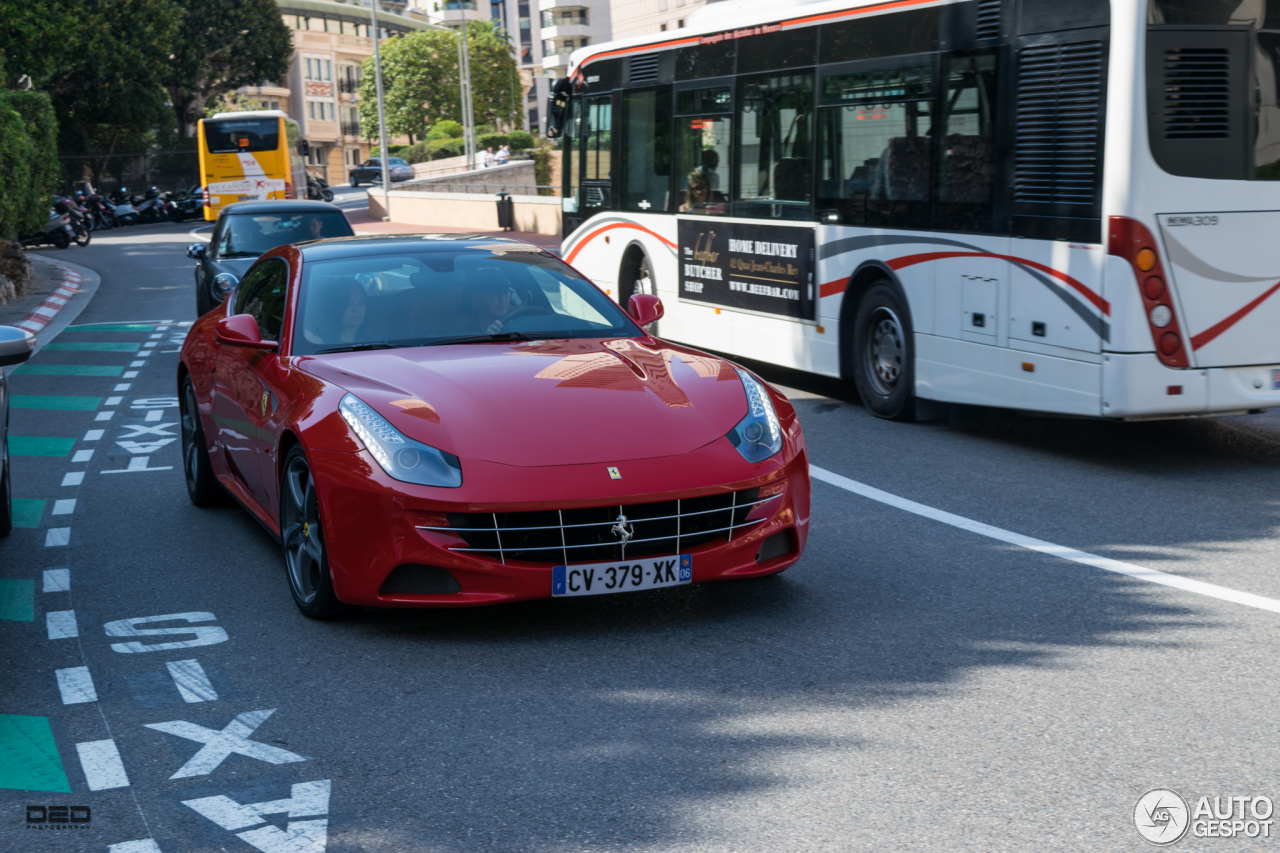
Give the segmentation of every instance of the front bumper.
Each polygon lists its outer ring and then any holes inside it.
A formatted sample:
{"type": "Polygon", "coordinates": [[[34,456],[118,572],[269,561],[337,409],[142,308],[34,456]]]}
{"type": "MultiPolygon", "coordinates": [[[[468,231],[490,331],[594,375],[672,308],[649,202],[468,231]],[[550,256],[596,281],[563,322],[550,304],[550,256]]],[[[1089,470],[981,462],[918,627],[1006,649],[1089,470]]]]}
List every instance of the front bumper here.
{"type": "Polygon", "coordinates": [[[782,454],[758,464],[746,463],[726,439],[718,441],[687,455],[621,463],[625,479],[611,480],[604,464],[525,468],[475,461],[464,463],[464,485],[457,490],[412,486],[389,478],[368,454],[313,450],[308,455],[320,493],[323,529],[336,594],[349,604],[392,607],[463,607],[551,597],[552,563],[502,562],[495,556],[450,550],[467,545],[458,534],[420,528],[448,526],[446,513],[519,512],[644,503],[691,498],[758,487],[777,495],[746,516],[754,525],[684,551],[693,555],[693,582],[752,577],[781,572],[801,557],[807,538],[809,511],[809,479],[806,453],[789,438],[782,454]],[[392,571],[405,564],[444,568],[462,587],[458,592],[426,594],[386,593],[381,589],[392,571]],[[762,544],[774,534],[791,530],[788,553],[756,562],[762,544]]]}

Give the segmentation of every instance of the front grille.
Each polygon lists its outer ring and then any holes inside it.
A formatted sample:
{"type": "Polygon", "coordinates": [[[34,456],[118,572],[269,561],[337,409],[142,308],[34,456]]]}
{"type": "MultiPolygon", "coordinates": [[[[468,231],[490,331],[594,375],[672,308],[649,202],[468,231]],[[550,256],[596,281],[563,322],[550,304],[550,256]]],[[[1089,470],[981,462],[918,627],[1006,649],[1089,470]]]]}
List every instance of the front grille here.
{"type": "Polygon", "coordinates": [[[419,529],[454,532],[468,544],[450,550],[495,556],[503,562],[518,561],[552,564],[614,561],[641,556],[682,553],[693,547],[720,539],[731,540],[741,529],[758,524],[761,520],[746,521],[753,507],[774,499],[775,495],[760,500],[758,488],[736,492],[673,501],[545,511],[495,513],[448,513],[449,527],[423,527],[419,529]],[[624,547],[614,529],[625,514],[632,536],[624,547]]]}

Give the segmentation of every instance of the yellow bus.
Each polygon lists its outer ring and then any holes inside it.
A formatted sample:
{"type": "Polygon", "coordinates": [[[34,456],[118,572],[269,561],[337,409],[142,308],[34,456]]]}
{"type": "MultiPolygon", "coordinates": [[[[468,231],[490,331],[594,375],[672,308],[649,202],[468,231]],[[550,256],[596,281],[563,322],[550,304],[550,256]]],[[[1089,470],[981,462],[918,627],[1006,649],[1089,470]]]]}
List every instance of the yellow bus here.
{"type": "Polygon", "coordinates": [[[222,206],[241,201],[304,198],[306,193],[305,163],[306,143],[302,140],[298,124],[278,110],[219,113],[198,123],[199,160],[204,201],[204,219],[215,221],[222,206]]]}

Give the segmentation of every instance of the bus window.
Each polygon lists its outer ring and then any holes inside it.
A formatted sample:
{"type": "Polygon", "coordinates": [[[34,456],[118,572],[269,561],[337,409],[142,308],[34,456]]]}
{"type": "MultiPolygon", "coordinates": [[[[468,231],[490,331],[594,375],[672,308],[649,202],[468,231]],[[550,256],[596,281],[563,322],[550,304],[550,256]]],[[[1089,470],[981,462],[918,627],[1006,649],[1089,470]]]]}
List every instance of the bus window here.
{"type": "Polygon", "coordinates": [[[607,96],[588,99],[583,102],[583,121],[581,141],[583,165],[581,211],[611,209],[611,185],[612,171],[611,156],[612,134],[612,98],[607,96]]]}
{"type": "Polygon", "coordinates": [[[928,66],[830,75],[823,78],[819,130],[820,171],[819,197],[825,220],[855,225],[915,228],[930,228],[929,198],[931,177],[932,73],[928,66]]]}
{"type": "Polygon", "coordinates": [[[677,199],[679,211],[704,215],[726,215],[728,211],[726,203],[729,176],[732,172],[730,150],[732,117],[723,116],[681,117],[677,123],[677,173],[679,184],[677,199]]]}
{"type": "Polygon", "coordinates": [[[813,94],[813,73],[805,71],[739,80],[736,110],[740,128],[733,215],[754,218],[811,220],[811,166],[813,94]]]}
{"type": "Polygon", "coordinates": [[[625,93],[622,98],[621,123],[621,209],[654,213],[670,211],[671,167],[670,149],[671,129],[671,93],[669,88],[625,93]]]}
{"type": "Polygon", "coordinates": [[[994,229],[994,194],[996,167],[995,132],[997,89],[996,59],[994,55],[947,57],[944,61],[942,102],[944,113],[936,228],[969,233],[992,233],[994,229]]]}
{"type": "Polygon", "coordinates": [[[279,146],[279,120],[273,117],[252,119],[208,121],[205,125],[205,136],[208,153],[243,153],[263,151],[275,151],[279,146]]]}

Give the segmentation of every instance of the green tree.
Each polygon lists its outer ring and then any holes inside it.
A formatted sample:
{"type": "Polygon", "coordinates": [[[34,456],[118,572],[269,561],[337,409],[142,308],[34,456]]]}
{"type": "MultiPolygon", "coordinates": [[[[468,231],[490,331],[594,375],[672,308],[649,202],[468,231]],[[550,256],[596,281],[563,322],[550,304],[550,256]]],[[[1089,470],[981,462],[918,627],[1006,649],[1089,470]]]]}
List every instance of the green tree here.
{"type": "Polygon", "coordinates": [[[58,164],[56,158],[57,123],[51,103],[44,93],[0,90],[0,237],[7,237],[18,231],[33,231],[44,222],[58,178],[58,164]]]}
{"type": "Polygon", "coordinates": [[[285,78],[293,51],[292,34],[284,23],[276,0],[171,0],[181,9],[181,23],[173,51],[161,80],[167,90],[180,134],[186,136],[196,120],[202,117],[206,102],[241,87],[257,85],[264,81],[279,81],[285,78]]]}
{"type": "MultiPolygon", "coordinates": [[[[458,122],[461,118],[460,75],[458,69],[458,43],[456,32],[436,29],[416,32],[384,42],[381,49],[387,129],[389,135],[409,134],[420,138],[427,137],[432,127],[443,121],[458,122]]],[[[513,122],[520,116],[512,111],[511,81],[516,73],[515,59],[504,31],[493,22],[472,22],[466,29],[471,72],[473,109],[478,123],[513,122]]],[[[362,135],[377,139],[378,125],[374,61],[371,57],[364,62],[359,109],[362,135]]]]}

